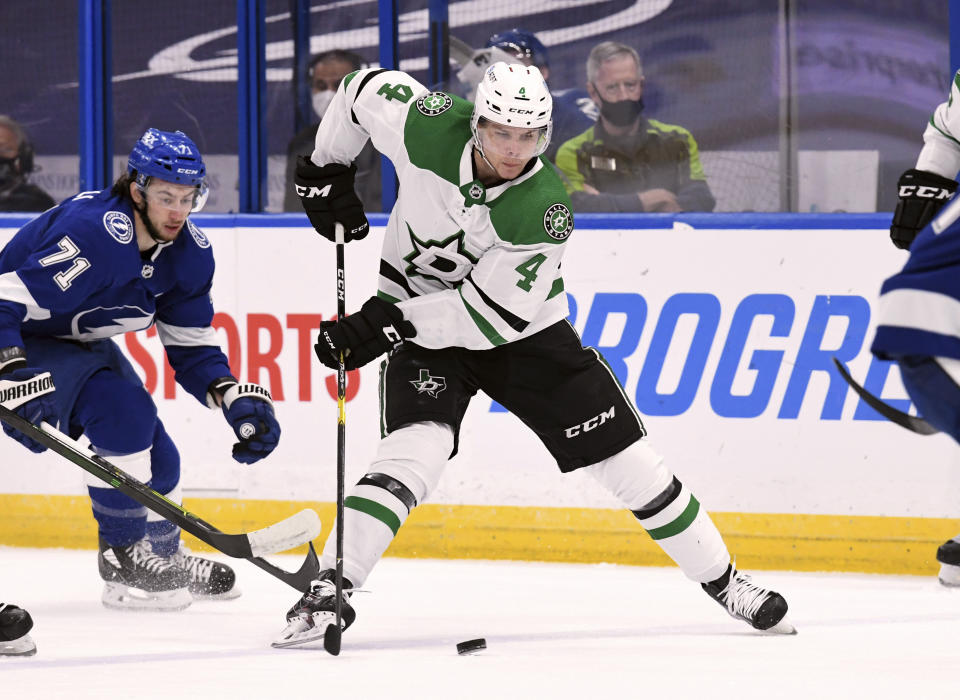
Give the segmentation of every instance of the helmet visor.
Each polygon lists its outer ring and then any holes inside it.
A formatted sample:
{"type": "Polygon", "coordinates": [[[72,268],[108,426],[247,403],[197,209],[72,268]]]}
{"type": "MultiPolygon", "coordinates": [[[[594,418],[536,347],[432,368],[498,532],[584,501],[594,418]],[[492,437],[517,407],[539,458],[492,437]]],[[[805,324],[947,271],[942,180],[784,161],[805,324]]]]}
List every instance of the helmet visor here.
{"type": "Polygon", "coordinates": [[[480,119],[477,131],[477,137],[482,151],[486,154],[494,154],[503,158],[529,160],[543,153],[548,145],[551,131],[549,126],[534,128],[506,126],[484,119],[480,119]]]}
{"type": "Polygon", "coordinates": [[[187,214],[200,211],[206,202],[209,192],[208,188],[205,182],[198,187],[189,187],[151,178],[145,186],[138,184],[138,188],[143,195],[149,206],[156,208],[187,214]]]}

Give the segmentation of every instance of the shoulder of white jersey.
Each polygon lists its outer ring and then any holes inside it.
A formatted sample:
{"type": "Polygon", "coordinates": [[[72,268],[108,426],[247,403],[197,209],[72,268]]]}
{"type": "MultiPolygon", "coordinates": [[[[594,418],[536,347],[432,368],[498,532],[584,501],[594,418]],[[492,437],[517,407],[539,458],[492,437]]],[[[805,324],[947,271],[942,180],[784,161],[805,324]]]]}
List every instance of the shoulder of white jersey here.
{"type": "Polygon", "coordinates": [[[427,90],[422,84],[410,75],[402,71],[379,68],[371,68],[354,71],[344,78],[342,88],[349,102],[353,102],[361,98],[367,99],[379,94],[387,103],[392,103],[409,106],[411,99],[419,96],[427,90]]]}
{"type": "Polygon", "coordinates": [[[568,240],[574,229],[573,211],[571,201],[561,180],[548,162],[542,159],[540,169],[534,175],[515,185],[488,204],[492,224],[501,240],[516,245],[562,244],[568,240]]]}

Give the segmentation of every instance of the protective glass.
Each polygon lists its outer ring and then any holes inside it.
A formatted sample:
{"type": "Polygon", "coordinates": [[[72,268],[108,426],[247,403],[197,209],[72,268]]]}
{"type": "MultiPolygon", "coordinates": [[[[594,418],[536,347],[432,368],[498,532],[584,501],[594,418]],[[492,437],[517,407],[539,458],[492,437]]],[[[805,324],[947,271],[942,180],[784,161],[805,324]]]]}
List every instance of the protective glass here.
{"type": "Polygon", "coordinates": [[[505,126],[485,120],[480,120],[477,130],[478,141],[484,154],[495,154],[501,157],[527,160],[543,153],[546,149],[549,142],[551,130],[549,126],[533,129],[529,128],[505,126]]]}
{"type": "Polygon", "coordinates": [[[172,186],[168,183],[162,182],[158,183],[151,180],[145,187],[138,184],[138,188],[149,206],[187,214],[200,211],[206,203],[209,192],[208,186],[204,182],[198,187],[179,195],[175,193],[184,189],[180,186],[172,186]]]}

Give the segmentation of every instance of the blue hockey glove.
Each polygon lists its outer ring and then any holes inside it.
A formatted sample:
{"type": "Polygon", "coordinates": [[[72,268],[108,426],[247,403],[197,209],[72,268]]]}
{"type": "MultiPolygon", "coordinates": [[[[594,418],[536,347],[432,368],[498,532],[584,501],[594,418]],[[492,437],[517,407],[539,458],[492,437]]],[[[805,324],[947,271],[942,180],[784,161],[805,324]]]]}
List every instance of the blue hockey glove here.
{"type": "Polygon", "coordinates": [[[360,367],[395,348],[407,338],[416,337],[416,331],[412,323],[404,319],[402,311],[396,305],[375,296],[364,303],[359,311],[340,320],[321,322],[319,335],[314,348],[320,362],[331,369],[338,369],[340,352],[344,354],[344,367],[349,371],[360,367]]]}
{"type": "MultiPolygon", "coordinates": [[[[53,395],[55,388],[50,372],[35,368],[22,367],[2,373],[0,377],[0,403],[34,425],[39,425],[43,420],[56,425],[58,417],[58,410],[53,395]]],[[[33,452],[40,453],[48,448],[3,422],[3,431],[33,452]]]]}
{"type": "Polygon", "coordinates": [[[233,446],[232,455],[235,460],[244,464],[252,464],[269,455],[276,447],[279,441],[281,430],[275,417],[272,400],[269,392],[259,385],[251,383],[241,384],[233,380],[227,384],[221,384],[210,392],[223,390],[221,408],[227,421],[240,441],[233,446]]]}
{"type": "Polygon", "coordinates": [[[364,213],[363,206],[354,189],[356,165],[347,166],[336,163],[317,166],[306,156],[298,156],[295,172],[295,189],[311,223],[318,232],[331,241],[335,241],[335,222],[341,222],[344,227],[344,242],[363,239],[369,231],[369,223],[364,213]]]}

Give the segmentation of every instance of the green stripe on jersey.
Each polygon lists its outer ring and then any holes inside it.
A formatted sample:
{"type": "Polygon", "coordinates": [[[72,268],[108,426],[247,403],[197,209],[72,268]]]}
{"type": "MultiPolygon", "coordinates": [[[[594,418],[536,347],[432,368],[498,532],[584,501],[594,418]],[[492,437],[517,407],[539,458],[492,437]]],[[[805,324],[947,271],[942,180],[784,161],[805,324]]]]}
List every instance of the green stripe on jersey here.
{"type": "Polygon", "coordinates": [[[550,291],[547,297],[548,300],[560,294],[564,291],[564,282],[562,277],[554,280],[550,291]]]}
{"type": "Polygon", "coordinates": [[[378,290],[376,296],[389,302],[395,304],[399,303],[401,300],[390,295],[382,291],[378,290]]]}
{"type": "Polygon", "coordinates": [[[653,540],[661,540],[678,534],[688,528],[698,514],[699,508],[699,504],[695,497],[691,494],[690,501],[685,509],[675,520],[660,527],[652,529],[647,531],[650,536],[653,540]]]}
{"type": "Polygon", "coordinates": [[[365,498],[354,496],[349,496],[344,501],[344,508],[350,508],[365,513],[382,522],[396,535],[402,523],[396,514],[388,508],[374,501],[365,498]]]}
{"type": "Polygon", "coordinates": [[[462,294],[462,291],[458,290],[460,293],[460,297],[469,314],[478,327],[491,344],[495,346],[503,345],[507,342],[487,320],[466,301],[462,294]]]}

